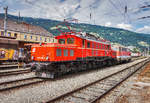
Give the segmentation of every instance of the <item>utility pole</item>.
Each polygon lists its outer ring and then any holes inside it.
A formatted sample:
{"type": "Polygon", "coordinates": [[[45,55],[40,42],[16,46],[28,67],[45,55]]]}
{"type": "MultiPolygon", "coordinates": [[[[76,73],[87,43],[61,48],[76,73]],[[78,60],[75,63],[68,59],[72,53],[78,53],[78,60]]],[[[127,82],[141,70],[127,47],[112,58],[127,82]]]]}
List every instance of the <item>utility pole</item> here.
{"type": "Polygon", "coordinates": [[[7,6],[5,7],[4,8],[5,12],[4,25],[4,31],[6,37],[7,34],[7,14],[8,6],[7,6]]]}
{"type": "Polygon", "coordinates": [[[20,10],[18,13],[18,24],[20,21],[20,10]]]}
{"type": "Polygon", "coordinates": [[[147,49],[148,47],[147,56],[149,56],[149,46],[148,45],[147,49]]]}

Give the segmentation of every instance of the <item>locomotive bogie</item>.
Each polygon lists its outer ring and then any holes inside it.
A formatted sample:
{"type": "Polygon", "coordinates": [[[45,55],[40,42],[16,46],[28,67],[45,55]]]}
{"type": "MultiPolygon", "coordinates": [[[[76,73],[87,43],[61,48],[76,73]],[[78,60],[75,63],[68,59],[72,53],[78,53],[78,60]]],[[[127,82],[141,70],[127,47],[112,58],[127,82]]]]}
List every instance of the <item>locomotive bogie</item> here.
{"type": "Polygon", "coordinates": [[[103,59],[103,61],[101,60],[97,61],[99,60],[80,60],[76,61],[62,62],[55,62],[48,64],[39,63],[35,63],[35,74],[37,77],[46,78],[53,78],[63,75],[67,73],[77,73],[75,72],[83,71],[91,69],[96,69],[106,65],[106,64],[110,66],[111,65],[113,64],[112,59],[103,59]]]}

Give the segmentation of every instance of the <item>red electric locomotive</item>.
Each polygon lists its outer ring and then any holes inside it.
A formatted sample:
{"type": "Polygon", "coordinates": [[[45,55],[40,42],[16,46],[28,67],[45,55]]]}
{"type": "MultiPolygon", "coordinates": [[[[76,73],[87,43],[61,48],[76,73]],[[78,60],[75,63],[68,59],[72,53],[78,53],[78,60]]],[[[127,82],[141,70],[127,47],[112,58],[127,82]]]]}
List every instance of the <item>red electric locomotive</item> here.
{"type": "MultiPolygon", "coordinates": [[[[116,53],[117,52],[113,50],[112,51],[110,42],[103,40],[97,37],[87,33],[77,33],[73,31],[70,30],[70,32],[61,32],[61,35],[55,37],[58,41],[58,43],[54,43],[40,44],[32,45],[31,50],[31,60],[33,61],[31,67],[32,70],[34,70],[37,77],[52,78],[56,77],[63,74],[70,72],[75,72],[84,70],[88,69],[92,69],[97,68],[104,65],[109,65],[117,63],[116,53]]],[[[67,25],[68,29],[70,28],[67,25]]]]}

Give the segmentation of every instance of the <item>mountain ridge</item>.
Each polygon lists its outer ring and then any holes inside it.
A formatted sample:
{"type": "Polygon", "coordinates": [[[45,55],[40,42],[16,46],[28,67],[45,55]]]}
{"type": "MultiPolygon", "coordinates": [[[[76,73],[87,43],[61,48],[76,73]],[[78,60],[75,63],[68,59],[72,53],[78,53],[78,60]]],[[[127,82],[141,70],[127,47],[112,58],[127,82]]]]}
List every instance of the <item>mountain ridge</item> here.
{"type": "MultiPolygon", "coordinates": [[[[100,36],[101,37],[114,43],[118,43],[127,46],[135,46],[139,48],[143,49],[148,46],[150,45],[150,34],[138,33],[127,30],[122,29],[118,28],[108,27],[96,25],[81,23],[76,24],[74,23],[70,23],[69,25],[74,28],[78,31],[82,30],[84,32],[95,33],[95,34],[100,36]]],[[[40,26],[44,28],[54,35],[58,35],[61,33],[57,30],[55,29],[51,29],[53,28],[60,23],[62,22],[60,21],[53,20],[49,19],[39,18],[26,17],[22,17],[18,18],[17,16],[9,15],[8,14],[8,19],[15,20],[23,21],[33,25],[40,26]]],[[[0,18],[3,18],[4,16],[4,14],[0,14],[0,18]]],[[[63,28],[62,30],[65,31],[67,30],[63,28]]]]}

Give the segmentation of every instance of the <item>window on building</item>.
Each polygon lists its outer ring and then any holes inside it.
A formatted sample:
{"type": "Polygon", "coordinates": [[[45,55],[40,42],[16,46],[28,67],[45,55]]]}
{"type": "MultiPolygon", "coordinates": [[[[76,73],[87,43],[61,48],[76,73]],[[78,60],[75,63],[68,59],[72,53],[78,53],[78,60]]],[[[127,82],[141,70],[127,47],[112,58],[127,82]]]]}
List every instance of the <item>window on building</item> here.
{"type": "Polygon", "coordinates": [[[38,37],[36,37],[36,41],[38,41],[38,37]]]}
{"type": "Polygon", "coordinates": [[[57,49],[56,52],[56,56],[61,56],[62,55],[61,50],[62,49],[57,49]]]}
{"type": "Polygon", "coordinates": [[[68,50],[66,49],[64,49],[64,56],[68,56],[68,50]]]}
{"type": "Polygon", "coordinates": [[[24,35],[24,39],[27,39],[27,35],[24,35]]]}
{"type": "Polygon", "coordinates": [[[74,42],[74,38],[67,38],[67,44],[73,44],[74,42]]]}
{"type": "Polygon", "coordinates": [[[90,42],[87,42],[87,48],[90,48],[90,42]]]}
{"type": "Polygon", "coordinates": [[[17,33],[16,34],[15,32],[14,37],[17,38],[17,33]]]}
{"type": "Polygon", "coordinates": [[[1,36],[4,36],[4,31],[1,31],[1,36]]]}
{"type": "Polygon", "coordinates": [[[32,36],[30,36],[30,39],[32,39],[32,36]]]}
{"type": "Polygon", "coordinates": [[[8,32],[8,36],[11,37],[11,32],[8,32]]]}
{"type": "Polygon", "coordinates": [[[60,39],[58,40],[59,44],[65,44],[65,39],[60,39]]]}
{"type": "Polygon", "coordinates": [[[74,56],[74,50],[70,50],[70,56],[74,56]]]}
{"type": "Polygon", "coordinates": [[[45,42],[47,42],[47,38],[45,38],[45,42]]]}
{"type": "Polygon", "coordinates": [[[40,37],[40,41],[42,41],[42,37],[40,37]]]}

